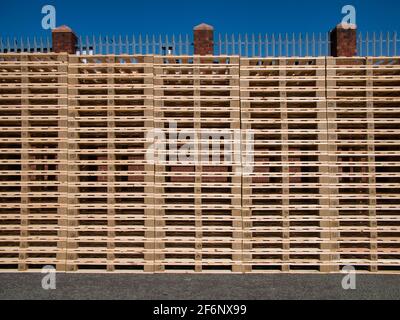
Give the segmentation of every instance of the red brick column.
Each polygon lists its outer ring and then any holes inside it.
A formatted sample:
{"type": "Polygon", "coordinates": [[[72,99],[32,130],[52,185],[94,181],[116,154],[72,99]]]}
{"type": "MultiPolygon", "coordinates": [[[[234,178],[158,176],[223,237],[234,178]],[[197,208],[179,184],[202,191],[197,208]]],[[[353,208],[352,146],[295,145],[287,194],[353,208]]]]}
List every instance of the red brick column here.
{"type": "Polygon", "coordinates": [[[202,23],[194,28],[194,54],[197,55],[213,55],[214,53],[214,29],[212,26],[202,23]]]}
{"type": "Polygon", "coordinates": [[[65,53],[74,54],[76,53],[77,37],[73,31],[67,26],[62,26],[58,28],[57,28],[52,31],[52,36],[53,52],[58,53],[65,53]]]}
{"type": "Polygon", "coordinates": [[[348,24],[340,24],[330,32],[331,50],[331,56],[336,57],[352,57],[357,55],[357,30],[356,25],[348,24]]]}

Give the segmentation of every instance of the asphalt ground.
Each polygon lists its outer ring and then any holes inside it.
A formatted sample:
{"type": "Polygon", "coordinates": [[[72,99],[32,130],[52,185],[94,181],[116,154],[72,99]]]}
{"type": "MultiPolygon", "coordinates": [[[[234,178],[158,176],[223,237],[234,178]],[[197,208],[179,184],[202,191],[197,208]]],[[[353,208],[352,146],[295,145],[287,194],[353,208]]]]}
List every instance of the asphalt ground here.
{"type": "Polygon", "coordinates": [[[56,290],[43,290],[42,285],[42,280],[45,275],[38,273],[5,273],[0,275],[0,300],[96,300],[100,299],[111,300],[253,300],[285,300],[289,299],[304,300],[314,300],[318,299],[327,300],[383,299],[398,300],[400,296],[400,275],[369,275],[361,274],[356,276],[356,290],[344,290],[342,286],[343,274],[327,275],[274,274],[252,275],[188,275],[166,274],[143,275],[133,274],[56,274],[55,282],[56,290]]]}

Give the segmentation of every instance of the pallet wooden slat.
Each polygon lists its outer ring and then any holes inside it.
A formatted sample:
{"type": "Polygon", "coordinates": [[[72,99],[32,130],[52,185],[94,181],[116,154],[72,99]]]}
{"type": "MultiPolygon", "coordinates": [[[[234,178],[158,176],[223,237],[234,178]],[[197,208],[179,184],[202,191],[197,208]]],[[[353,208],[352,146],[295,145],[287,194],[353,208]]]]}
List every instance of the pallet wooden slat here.
{"type": "Polygon", "coordinates": [[[0,271],[40,271],[44,265],[55,265],[58,271],[75,272],[195,272],[200,273],[337,272],[350,263],[360,272],[397,273],[400,269],[399,167],[400,133],[399,129],[400,77],[400,57],[329,58],[242,58],[235,56],[72,55],[71,54],[0,54],[0,230],[0,271]],[[186,159],[171,151],[184,145],[189,137],[194,137],[193,151],[198,157],[186,159]],[[232,147],[211,150],[209,138],[213,135],[232,147]],[[176,136],[170,131],[171,123],[175,125],[176,136]]]}

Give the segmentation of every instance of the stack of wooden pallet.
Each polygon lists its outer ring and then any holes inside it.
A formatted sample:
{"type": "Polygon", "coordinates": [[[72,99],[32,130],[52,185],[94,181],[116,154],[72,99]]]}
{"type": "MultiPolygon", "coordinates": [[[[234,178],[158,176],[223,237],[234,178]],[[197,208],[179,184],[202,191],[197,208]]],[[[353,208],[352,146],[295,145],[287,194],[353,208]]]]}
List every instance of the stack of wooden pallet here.
{"type": "Polygon", "coordinates": [[[243,147],[243,164],[249,168],[243,172],[244,264],[247,271],[307,271],[311,270],[328,271],[330,267],[330,261],[329,198],[327,186],[328,173],[325,83],[325,58],[273,59],[250,58],[241,60],[241,103],[243,147]]]}
{"type": "Polygon", "coordinates": [[[154,164],[145,155],[151,148],[153,138],[147,133],[153,129],[153,58],[141,56],[111,56],[89,57],[71,56],[69,67],[69,210],[68,218],[69,226],[67,270],[72,271],[80,270],[135,271],[153,271],[154,225],[154,207],[153,198],[154,164]]]}
{"type": "Polygon", "coordinates": [[[42,55],[16,54],[0,55],[0,154],[1,160],[0,183],[1,192],[0,213],[0,264],[2,270],[40,270],[43,266],[51,264],[63,271],[65,260],[67,221],[66,199],[67,195],[67,76],[68,56],[51,54],[42,55]]]}
{"type": "Polygon", "coordinates": [[[154,69],[155,73],[154,95],[155,103],[155,127],[161,133],[159,150],[161,154],[156,163],[156,191],[155,195],[156,211],[156,256],[155,263],[156,271],[175,272],[189,271],[204,272],[241,271],[241,245],[242,241],[241,210],[240,130],[239,79],[239,57],[172,57],[155,57],[154,69]],[[234,150],[225,148],[235,144],[235,131],[238,138],[238,156],[234,157],[234,150]],[[211,137],[219,139],[209,142],[211,137]]]}
{"type": "Polygon", "coordinates": [[[331,271],[338,271],[342,265],[352,265],[359,271],[377,271],[398,270],[400,266],[399,219],[400,190],[399,163],[400,138],[399,131],[400,119],[400,58],[327,58],[327,86],[329,138],[331,212],[332,220],[333,239],[336,245],[335,255],[336,267],[331,271]]]}
{"type": "Polygon", "coordinates": [[[400,131],[400,58],[240,58],[236,56],[184,56],[21,54],[1,54],[0,62],[0,271],[32,271],[52,264],[58,271],[127,272],[338,272],[347,264],[366,272],[398,272],[400,268],[400,131]]]}

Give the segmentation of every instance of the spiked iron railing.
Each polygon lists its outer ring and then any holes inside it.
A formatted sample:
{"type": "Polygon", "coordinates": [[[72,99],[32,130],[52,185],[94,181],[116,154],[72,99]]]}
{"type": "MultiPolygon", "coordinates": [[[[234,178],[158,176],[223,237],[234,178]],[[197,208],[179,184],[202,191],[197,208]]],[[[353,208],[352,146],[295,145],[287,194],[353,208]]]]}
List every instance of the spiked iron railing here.
{"type": "MultiPolygon", "coordinates": [[[[329,33],[280,34],[215,34],[215,55],[238,55],[246,57],[261,57],[330,56],[330,46],[329,33]]],[[[79,37],[77,48],[77,54],[145,54],[168,55],[193,55],[193,43],[192,36],[188,34],[182,35],[141,35],[119,36],[84,36],[79,37]]],[[[359,32],[357,48],[359,56],[397,56],[400,51],[400,40],[397,36],[397,32],[363,33],[359,32]]],[[[51,39],[47,38],[8,38],[0,38],[0,52],[4,53],[19,52],[52,52],[51,39]]]]}

